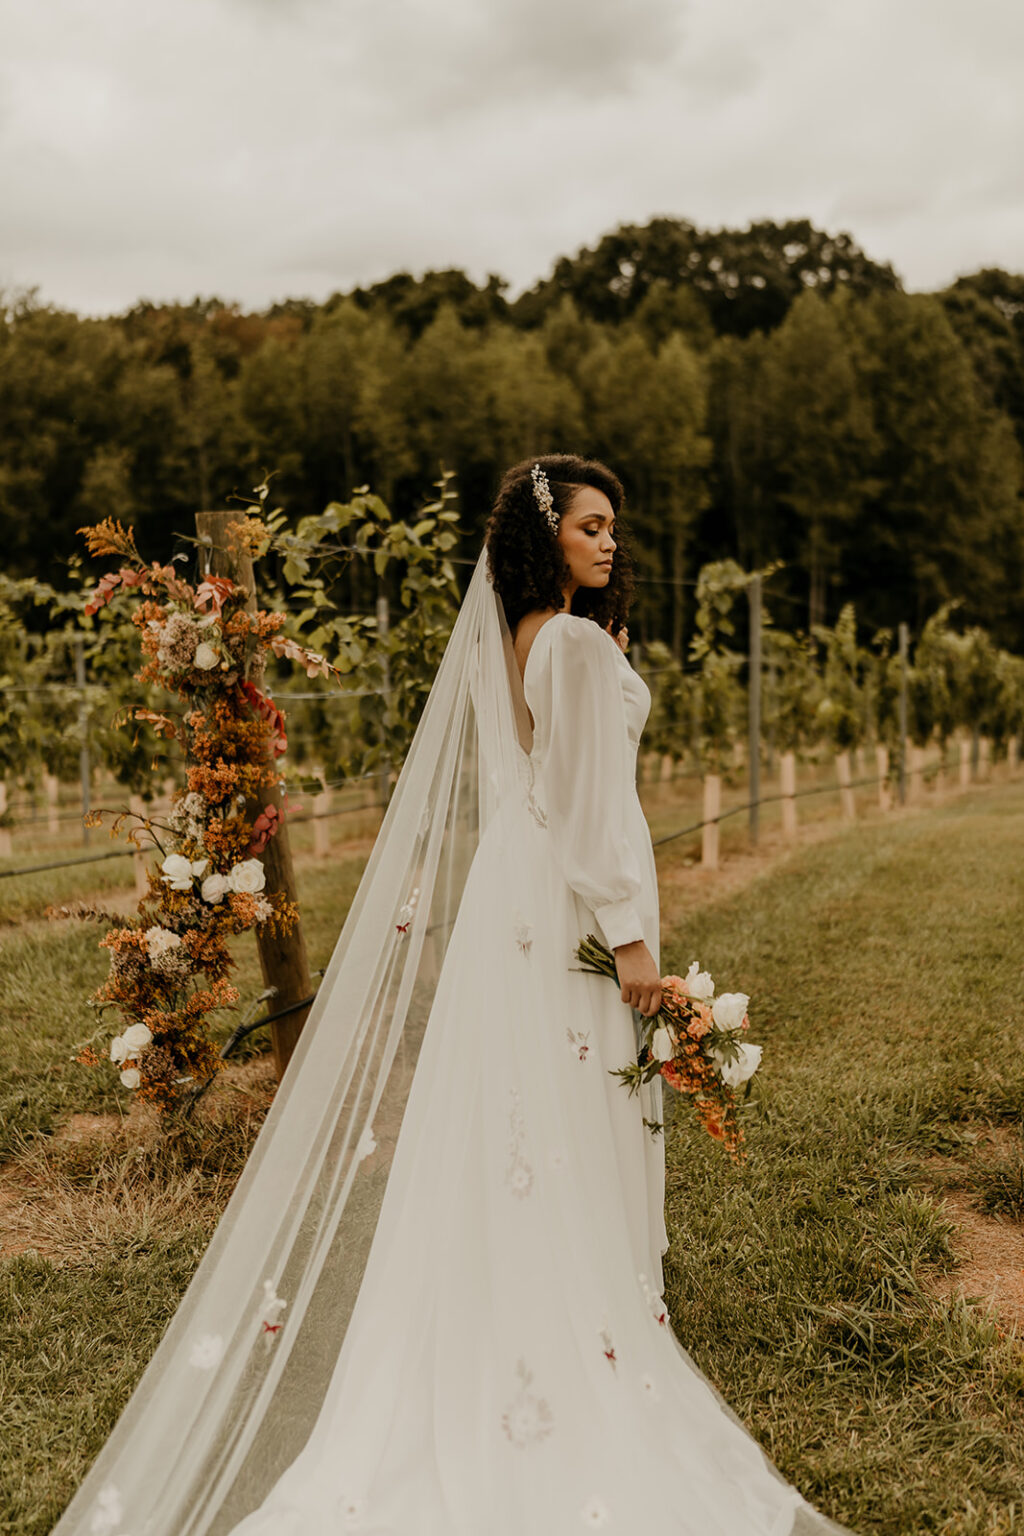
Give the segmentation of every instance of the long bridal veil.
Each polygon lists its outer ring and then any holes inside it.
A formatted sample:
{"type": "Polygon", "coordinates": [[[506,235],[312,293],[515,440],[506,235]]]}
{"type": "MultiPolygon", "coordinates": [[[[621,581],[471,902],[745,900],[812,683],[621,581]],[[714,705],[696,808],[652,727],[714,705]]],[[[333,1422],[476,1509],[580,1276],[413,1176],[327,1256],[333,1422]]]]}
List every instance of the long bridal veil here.
{"type": "Polygon", "coordinates": [[[317,1418],[359,1289],[436,984],[470,864],[481,834],[520,773],[507,632],[483,553],[475,570],[376,843],[291,1063],[221,1221],[161,1343],[113,1432],[56,1528],[56,1535],[204,1536],[227,1532],[262,1499],[302,1448],[317,1418]]]}
{"type": "MultiPolygon", "coordinates": [[[[491,585],[484,552],[474,573],[377,841],[294,1056],[228,1206],[170,1325],[124,1412],[54,1532],[60,1536],[225,1536],[265,1499],[304,1447],[320,1415],[360,1288],[438,979],[475,850],[496,813],[527,786],[530,722],[502,608],[491,585]]],[[[809,1536],[839,1530],[813,1510],[784,1499],[778,1529],[809,1536]]],[[[512,890],[521,876],[511,864],[501,872],[512,890]]]]}

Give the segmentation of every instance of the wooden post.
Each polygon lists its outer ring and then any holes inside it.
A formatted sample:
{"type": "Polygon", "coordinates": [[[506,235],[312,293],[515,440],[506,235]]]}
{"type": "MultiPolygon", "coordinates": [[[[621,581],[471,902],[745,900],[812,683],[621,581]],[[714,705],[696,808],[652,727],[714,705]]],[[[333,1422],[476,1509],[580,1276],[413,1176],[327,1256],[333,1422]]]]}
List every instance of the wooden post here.
{"type": "Polygon", "coordinates": [[[319,859],[327,857],[330,850],[330,823],[326,818],[331,806],[332,795],[321,777],[322,790],[313,798],[312,805],[313,848],[314,856],[319,859]]]}
{"type": "MultiPolygon", "coordinates": [[[[270,936],[257,927],[256,940],[265,987],[276,989],[270,1009],[276,1012],[310,995],[313,989],[301,919],[288,935],[270,936]]],[[[232,511],[198,512],[196,522],[203,573],[228,576],[248,590],[247,609],[256,610],[255,580],[251,558],[229,543],[228,530],[231,523],[244,521],[239,513],[232,511]]],[[[261,855],[268,892],[281,892],[290,903],[298,901],[287,821],[283,821],[261,855]]],[[[308,1005],[270,1025],[278,1079],[283,1075],[308,1012],[308,1005]]]]}
{"type": "Polygon", "coordinates": [[[674,761],[670,753],[664,753],[661,758],[660,781],[662,786],[666,786],[670,785],[672,780],[674,767],[674,761]]]}
{"type": "Polygon", "coordinates": [[[966,734],[961,734],[959,740],[959,783],[962,790],[969,789],[971,781],[971,740],[966,734]]]}
{"type": "Polygon", "coordinates": [[[888,748],[879,742],[876,746],[876,758],[878,785],[879,808],[884,812],[889,811],[892,806],[892,796],[888,781],[889,765],[889,755],[888,748]]]}
{"type": "Polygon", "coordinates": [[[909,633],[908,624],[900,621],[898,633],[900,672],[899,701],[899,768],[898,791],[900,805],[905,805],[907,794],[907,744],[908,722],[908,667],[909,633]]]}
{"type": "Polygon", "coordinates": [[[796,755],[792,750],[781,753],[779,761],[780,773],[781,810],[783,835],[788,839],[795,839],[797,835],[797,809],[795,800],[796,780],[796,755]]]}
{"type": "Polygon", "coordinates": [[[702,829],[702,867],[716,870],[719,866],[719,829],[718,818],[721,807],[721,780],[718,774],[705,774],[703,781],[703,819],[705,823],[702,829]]]}
{"type": "Polygon", "coordinates": [[[925,750],[915,744],[910,745],[910,766],[909,797],[912,802],[918,802],[923,798],[924,782],[924,766],[925,750]]]}
{"type": "MultiPolygon", "coordinates": [[[[0,857],[9,857],[12,853],[12,835],[9,828],[0,825],[0,857]]],[[[8,794],[6,782],[0,776],[0,818],[6,814],[8,807],[8,794]]]]}
{"type": "Polygon", "coordinates": [[[750,615],[748,682],[748,704],[749,708],[748,731],[749,792],[749,834],[751,843],[756,845],[759,836],[760,776],[762,622],[761,576],[756,574],[751,578],[748,588],[750,615]]]}
{"type": "Polygon", "coordinates": [[[82,841],[84,846],[89,844],[89,829],[84,820],[85,815],[89,812],[91,801],[91,769],[88,736],[88,711],[85,699],[86,678],[84,652],[84,635],[75,635],[74,640],[75,666],[75,682],[80,694],[78,721],[80,736],[80,788],[83,819],[82,828],[82,841]]]}
{"type": "Polygon", "coordinates": [[[47,803],[47,830],[51,833],[59,832],[59,780],[56,775],[46,771],[43,776],[43,780],[47,803]]]}
{"type": "Polygon", "coordinates": [[[856,816],[855,796],[851,784],[852,777],[850,755],[848,751],[843,751],[836,754],[836,767],[840,790],[841,813],[844,819],[853,820],[856,816]]]}
{"type": "MultiPolygon", "coordinates": [[[[391,789],[391,766],[385,757],[381,765],[378,781],[379,789],[379,803],[382,816],[387,810],[391,789]]],[[[378,642],[385,640],[389,633],[389,604],[387,595],[378,595],[376,603],[377,633],[378,642]]],[[[390,691],[390,668],[386,651],[383,655],[383,693],[385,698],[390,691]]]]}

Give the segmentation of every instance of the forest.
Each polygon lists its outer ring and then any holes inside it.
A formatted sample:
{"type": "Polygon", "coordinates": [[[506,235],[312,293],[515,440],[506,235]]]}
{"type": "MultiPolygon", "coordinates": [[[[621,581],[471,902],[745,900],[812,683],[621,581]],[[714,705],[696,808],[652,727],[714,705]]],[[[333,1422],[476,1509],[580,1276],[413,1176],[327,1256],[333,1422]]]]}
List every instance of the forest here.
{"type": "MultiPolygon", "coordinates": [[[[140,545],[165,558],[201,509],[231,505],[267,474],[291,522],[367,486],[409,517],[444,469],[455,473],[462,558],[474,556],[502,469],[525,456],[567,449],[606,459],[626,484],[631,544],[641,580],[634,635],[683,657],[693,632],[697,572],[708,562],[734,558],[745,570],[772,569],[769,600],[789,630],[833,622],[848,602],[869,630],[907,622],[916,634],[941,604],[954,603],[959,622],[984,625],[998,645],[1024,652],[1024,276],[987,268],[933,294],[907,293],[892,267],[872,261],[848,234],[830,235],[801,220],[710,232],[670,217],[619,228],[553,267],[551,275],[514,300],[498,274],[479,285],[459,269],[394,276],[317,303],[293,298],[254,314],[214,297],[183,304],[140,303],[122,315],[87,319],[41,301],[37,290],[0,293],[0,526],[7,574],[69,585],[82,547],[75,530],[108,516],[134,526],[140,545]]],[[[353,560],[337,598],[356,612],[371,609],[379,588],[373,569],[353,560]]]]}

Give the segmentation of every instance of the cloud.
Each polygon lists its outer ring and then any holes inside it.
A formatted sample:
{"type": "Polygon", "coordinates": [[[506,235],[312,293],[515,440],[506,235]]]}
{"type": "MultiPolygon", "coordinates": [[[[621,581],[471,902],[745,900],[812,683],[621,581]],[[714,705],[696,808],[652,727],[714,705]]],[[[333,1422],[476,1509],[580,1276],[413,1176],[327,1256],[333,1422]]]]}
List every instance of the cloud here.
{"type": "Polygon", "coordinates": [[[125,308],[137,299],[216,294],[257,307],[290,294],[317,297],[402,270],[458,264],[478,278],[497,270],[520,288],[614,225],[670,213],[710,226],[806,216],[828,229],[848,228],[871,254],[894,263],[913,287],[935,286],[986,262],[1024,270],[1024,213],[1017,193],[1024,107],[1017,76],[1024,45],[1024,11],[993,0],[775,0],[590,0],[146,0],[100,0],[86,12],[76,0],[49,0],[46,6],[23,7],[0,64],[0,285],[40,283],[44,296],[94,314],[125,308]]]}

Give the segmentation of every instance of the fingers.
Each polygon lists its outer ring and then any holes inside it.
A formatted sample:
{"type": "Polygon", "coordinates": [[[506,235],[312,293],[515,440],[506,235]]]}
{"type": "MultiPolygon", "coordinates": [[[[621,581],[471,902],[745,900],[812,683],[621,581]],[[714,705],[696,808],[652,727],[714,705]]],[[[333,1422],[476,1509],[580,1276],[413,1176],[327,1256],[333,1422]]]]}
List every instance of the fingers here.
{"type": "Polygon", "coordinates": [[[652,1017],[660,1010],[662,999],[661,985],[623,984],[620,994],[623,1001],[639,1011],[644,1017],[652,1017]]]}

